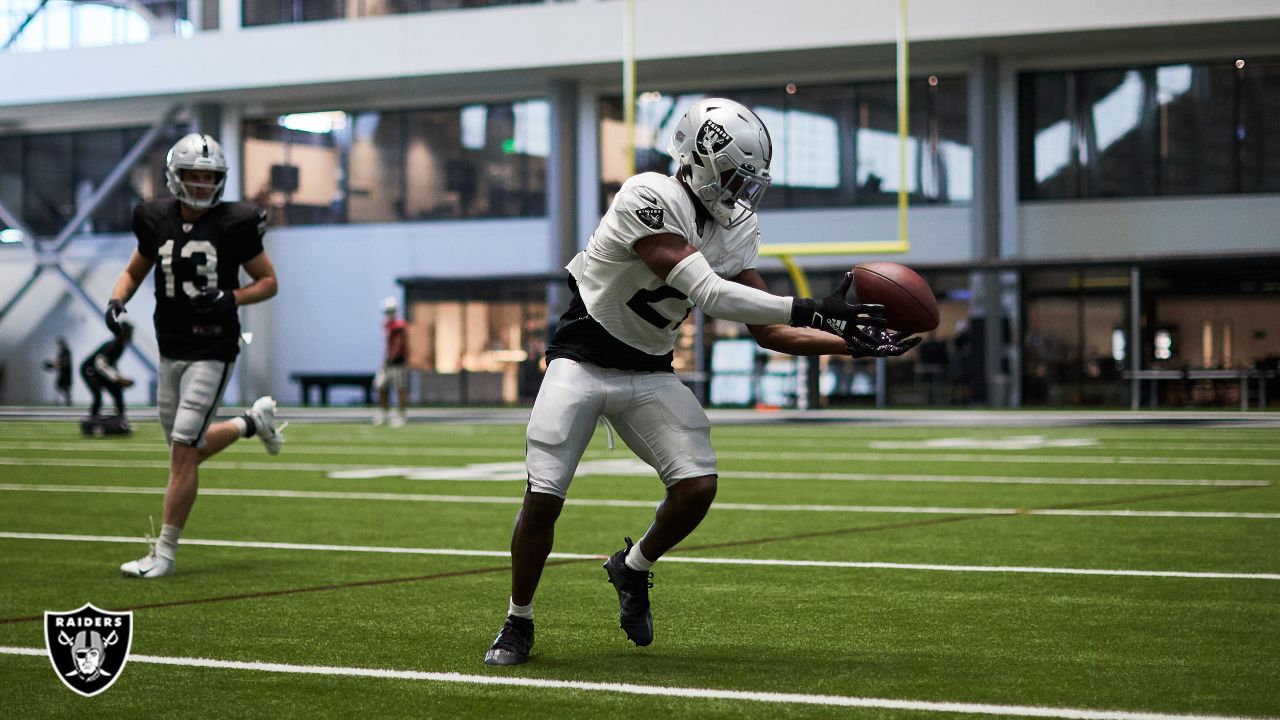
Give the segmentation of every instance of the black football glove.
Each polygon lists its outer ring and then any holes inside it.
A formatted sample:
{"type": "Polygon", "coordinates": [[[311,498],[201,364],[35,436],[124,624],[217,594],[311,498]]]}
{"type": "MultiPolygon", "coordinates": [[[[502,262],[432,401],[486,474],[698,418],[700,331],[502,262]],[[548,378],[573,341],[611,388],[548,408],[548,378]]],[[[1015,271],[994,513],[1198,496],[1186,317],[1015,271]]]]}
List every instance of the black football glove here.
{"type": "Polygon", "coordinates": [[[852,273],[846,273],[840,287],[832,294],[820,299],[806,298],[794,298],[790,325],[796,327],[810,327],[840,336],[848,343],[862,332],[858,327],[883,328],[887,326],[883,305],[873,304],[848,304],[846,297],[853,281],[852,273]]]}
{"type": "Polygon", "coordinates": [[[111,333],[116,336],[120,335],[122,331],[121,324],[127,321],[128,317],[123,303],[117,299],[111,299],[108,304],[105,313],[105,319],[106,325],[111,333]]]}
{"type": "Polygon", "coordinates": [[[854,358],[875,357],[894,357],[903,355],[921,342],[922,338],[918,336],[913,336],[897,331],[871,327],[863,329],[859,327],[852,336],[845,338],[847,353],[854,358]]]}
{"type": "Polygon", "coordinates": [[[236,307],[236,301],[233,292],[217,288],[205,288],[200,294],[192,298],[191,302],[196,312],[200,314],[210,314],[222,312],[236,307]]]}

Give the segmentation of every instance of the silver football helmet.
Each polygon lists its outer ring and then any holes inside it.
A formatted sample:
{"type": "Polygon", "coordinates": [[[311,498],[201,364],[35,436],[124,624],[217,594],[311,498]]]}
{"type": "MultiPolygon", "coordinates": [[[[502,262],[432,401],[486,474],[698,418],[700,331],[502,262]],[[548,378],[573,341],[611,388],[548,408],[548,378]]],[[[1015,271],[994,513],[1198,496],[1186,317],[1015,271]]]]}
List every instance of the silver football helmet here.
{"type": "Polygon", "coordinates": [[[722,98],[708,98],[695,103],[677,123],[668,153],[680,164],[680,172],[698,198],[717,223],[727,228],[739,225],[754,213],[771,181],[769,171],[772,154],[772,142],[767,128],[755,113],[740,103],[722,98]]]}
{"type": "Polygon", "coordinates": [[[207,134],[191,133],[178,140],[168,153],[166,159],[166,182],[169,189],[179,201],[195,209],[207,209],[215,206],[219,203],[225,185],[228,168],[223,150],[218,142],[207,134]],[[210,171],[220,174],[216,183],[198,183],[182,178],[181,170],[193,170],[210,171]]]}

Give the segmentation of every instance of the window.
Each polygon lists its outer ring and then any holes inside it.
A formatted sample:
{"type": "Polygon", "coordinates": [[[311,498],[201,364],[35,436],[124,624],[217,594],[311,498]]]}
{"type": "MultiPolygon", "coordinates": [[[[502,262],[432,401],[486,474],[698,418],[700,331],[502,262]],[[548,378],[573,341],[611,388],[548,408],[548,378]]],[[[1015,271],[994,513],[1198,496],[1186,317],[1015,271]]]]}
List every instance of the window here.
{"type": "Polygon", "coordinates": [[[189,15],[192,5],[186,0],[144,0],[135,4],[113,4],[54,0],[41,7],[39,0],[0,0],[0,37],[7,39],[35,12],[11,48],[14,52],[29,52],[138,43],[145,42],[156,36],[190,37],[197,29],[217,29],[219,0],[203,0],[201,16],[194,18],[189,15]]]}
{"type": "Polygon", "coordinates": [[[543,3],[547,0],[240,0],[243,4],[244,26],[305,22],[343,18],[354,18],[495,6],[543,3]]]}
{"type": "Polygon", "coordinates": [[[1263,58],[1101,70],[1026,73],[1020,77],[1021,189],[1022,199],[1044,199],[1264,192],[1280,191],[1280,120],[1280,60],[1263,58]]]}
{"type": "Polygon", "coordinates": [[[1159,189],[1162,194],[1208,194],[1235,191],[1234,154],[1234,68],[1229,62],[1217,65],[1198,65],[1184,64],[1158,67],[1155,71],[1156,94],[1159,116],[1159,189]]]}
{"type": "Polygon", "coordinates": [[[1280,192],[1280,59],[1250,61],[1236,73],[1241,95],[1240,126],[1241,190],[1245,192],[1280,192]]]}
{"type": "MultiPolygon", "coordinates": [[[[727,96],[750,107],[768,127],[774,146],[771,188],[764,198],[762,209],[887,204],[896,202],[897,188],[905,182],[914,202],[964,202],[971,198],[971,160],[968,137],[965,79],[932,77],[911,81],[911,115],[907,178],[899,180],[896,89],[893,82],[803,86],[674,94],[648,90],[637,97],[635,171],[674,172],[674,162],[666,153],[673,129],[690,105],[708,96],[727,96]]],[[[620,98],[601,100],[600,157],[602,211],[628,175],[620,98]]]]}
{"type": "Polygon", "coordinates": [[[272,224],[309,224],[538,216],[546,214],[546,159],[550,150],[550,110],[545,100],[531,100],[513,103],[478,104],[455,108],[367,112],[332,111],[294,114],[245,122],[244,171],[246,198],[272,210],[272,224]]]}

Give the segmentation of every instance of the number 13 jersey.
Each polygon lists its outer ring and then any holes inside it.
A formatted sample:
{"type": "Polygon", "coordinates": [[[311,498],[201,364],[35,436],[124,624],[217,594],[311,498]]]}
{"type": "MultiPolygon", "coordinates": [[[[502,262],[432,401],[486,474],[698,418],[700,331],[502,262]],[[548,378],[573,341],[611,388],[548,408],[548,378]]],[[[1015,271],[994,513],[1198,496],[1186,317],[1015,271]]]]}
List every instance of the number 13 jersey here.
{"type": "Polygon", "coordinates": [[[134,209],[132,226],[141,256],[155,263],[154,278],[156,304],[154,317],[160,355],[177,360],[234,360],[239,350],[240,326],[236,307],[219,313],[199,314],[195,312],[191,301],[205,289],[214,287],[229,291],[240,287],[240,266],[263,252],[263,238],[266,226],[265,213],[252,205],[239,202],[222,202],[191,222],[184,222],[177,199],[161,199],[140,204],[134,209]]]}
{"type": "Polygon", "coordinates": [[[642,238],[659,234],[677,234],[702,253],[716,274],[728,280],[755,266],[761,238],[755,217],[727,230],[713,221],[700,222],[692,195],[677,178],[647,172],[626,180],[584,249],[567,266],[575,293],[573,305],[585,309],[585,318],[573,318],[574,306],[566,313],[548,351],[548,358],[567,356],[607,367],[641,370],[670,369],[670,356],[681,324],[693,306],[686,296],[659,279],[643,262],[633,247],[642,238]],[[623,345],[602,359],[599,343],[593,348],[576,324],[578,320],[594,321],[612,338],[623,345]],[[666,367],[654,367],[652,360],[665,360],[666,367]],[[632,358],[625,357],[628,347],[639,352],[632,358]]]}

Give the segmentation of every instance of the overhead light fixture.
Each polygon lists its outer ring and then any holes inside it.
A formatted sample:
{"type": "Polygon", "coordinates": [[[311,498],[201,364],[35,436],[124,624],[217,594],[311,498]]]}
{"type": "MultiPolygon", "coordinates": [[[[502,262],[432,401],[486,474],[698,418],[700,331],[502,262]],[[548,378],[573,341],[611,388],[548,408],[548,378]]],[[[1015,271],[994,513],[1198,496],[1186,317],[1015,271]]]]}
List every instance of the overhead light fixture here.
{"type": "Polygon", "coordinates": [[[283,115],[278,118],[278,125],[287,129],[317,134],[326,134],[335,130],[344,129],[347,125],[347,118],[346,113],[339,111],[328,111],[324,112],[302,113],[283,115]]]}
{"type": "Polygon", "coordinates": [[[15,228],[6,228],[0,231],[0,243],[7,244],[21,243],[24,237],[23,232],[15,228]]]}

